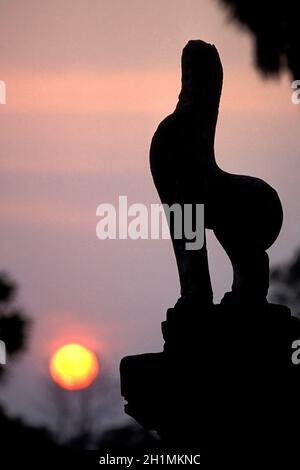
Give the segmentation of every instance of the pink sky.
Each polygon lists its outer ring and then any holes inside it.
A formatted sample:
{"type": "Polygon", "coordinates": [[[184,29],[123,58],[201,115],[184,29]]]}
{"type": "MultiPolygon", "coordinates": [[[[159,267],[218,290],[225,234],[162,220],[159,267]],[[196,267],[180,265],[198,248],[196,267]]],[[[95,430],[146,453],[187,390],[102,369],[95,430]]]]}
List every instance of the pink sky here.
{"type": "MultiPolygon", "coordinates": [[[[7,0],[0,4],[1,79],[7,83],[7,104],[0,106],[1,187],[0,212],[2,224],[1,269],[7,270],[20,285],[19,301],[35,320],[29,352],[15,368],[14,374],[3,393],[8,396],[13,410],[25,412],[30,405],[37,374],[33,372],[31,364],[39,371],[56,344],[81,338],[93,346],[109,362],[113,374],[117,375],[118,362],[122,355],[158,350],[161,346],[160,324],[168,307],[174,304],[178,296],[178,281],[172,250],[169,241],[120,241],[100,242],[95,235],[97,205],[102,202],[116,202],[119,194],[126,194],[131,202],[159,202],[149,173],[148,152],[151,137],[160,120],[174,109],[180,86],[180,54],[185,43],[192,38],[200,38],[216,44],[223,62],[225,79],[216,146],[218,162],[228,171],[256,175],[272,183],[279,192],[285,207],[285,224],[279,239],[270,251],[272,262],[284,259],[292,254],[299,241],[299,212],[298,205],[300,177],[298,153],[299,109],[291,103],[291,90],[288,76],[279,81],[264,81],[254,69],[250,36],[226,21],[226,15],[214,0],[157,0],[150,2],[135,0],[54,0],[50,2],[7,0]],[[19,383],[30,382],[22,399],[18,399],[19,383]]],[[[214,239],[209,238],[211,268],[217,301],[231,284],[231,268],[214,239]]]]}

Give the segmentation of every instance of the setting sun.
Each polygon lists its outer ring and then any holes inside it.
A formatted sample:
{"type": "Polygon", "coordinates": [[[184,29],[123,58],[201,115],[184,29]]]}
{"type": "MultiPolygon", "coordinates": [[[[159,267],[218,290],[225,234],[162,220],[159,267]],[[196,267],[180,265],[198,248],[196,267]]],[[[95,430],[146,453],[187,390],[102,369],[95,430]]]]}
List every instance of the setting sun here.
{"type": "Polygon", "coordinates": [[[88,387],[96,378],[99,372],[99,363],[95,354],[90,350],[78,344],[69,344],[62,347],[55,352],[50,361],[50,372],[53,380],[61,387],[70,390],[75,390],[88,387]]]}

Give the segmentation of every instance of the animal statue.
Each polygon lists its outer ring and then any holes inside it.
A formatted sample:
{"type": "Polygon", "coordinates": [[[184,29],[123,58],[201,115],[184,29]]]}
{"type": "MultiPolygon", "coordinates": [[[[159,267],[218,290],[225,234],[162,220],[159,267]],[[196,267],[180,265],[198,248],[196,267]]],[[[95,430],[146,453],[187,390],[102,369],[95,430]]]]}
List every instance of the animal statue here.
{"type": "MultiPolygon", "coordinates": [[[[266,250],[274,243],[281,229],[283,216],[281,203],[277,193],[271,186],[261,179],[254,177],[228,173],[219,167],[215,158],[214,143],[223,79],[223,71],[218,52],[215,46],[200,40],[190,40],[183,50],[182,57],[182,87],[175,110],[160,123],[152,139],[150,151],[150,165],[153,179],[162,203],[171,206],[175,203],[180,204],[204,204],[205,216],[205,228],[212,230],[229,257],[233,268],[233,278],[232,289],[223,296],[222,303],[235,303],[262,304],[266,303],[269,284],[269,259],[266,250]]],[[[170,225],[172,241],[178,268],[181,290],[181,301],[201,305],[213,304],[213,295],[209,272],[206,243],[198,250],[186,250],[186,238],[176,239],[174,231],[170,225]]]]}

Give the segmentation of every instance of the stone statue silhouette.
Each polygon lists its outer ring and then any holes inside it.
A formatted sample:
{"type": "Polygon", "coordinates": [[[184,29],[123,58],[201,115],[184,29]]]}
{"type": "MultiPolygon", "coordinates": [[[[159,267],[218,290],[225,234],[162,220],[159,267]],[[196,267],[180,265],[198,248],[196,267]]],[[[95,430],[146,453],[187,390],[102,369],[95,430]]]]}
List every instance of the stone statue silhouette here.
{"type": "MultiPolygon", "coordinates": [[[[192,40],[183,48],[182,61],[182,87],[176,109],[160,123],[153,137],[150,152],[150,162],[153,179],[162,203],[168,204],[203,203],[205,208],[205,228],[212,230],[229,257],[233,267],[233,282],[231,292],[226,293],[222,300],[223,303],[265,303],[269,285],[269,260],[266,251],[276,239],[280,231],[282,223],[282,207],[276,191],[264,181],[254,177],[231,174],[219,168],[215,159],[214,142],[223,77],[222,65],[216,47],[200,40],[192,40]]],[[[203,305],[212,304],[213,296],[209,273],[206,244],[201,250],[193,251],[185,249],[186,239],[174,239],[174,233],[171,225],[170,229],[178,268],[181,288],[181,300],[203,305]]]]}
{"type": "Polygon", "coordinates": [[[238,468],[245,455],[253,457],[253,462],[262,461],[270,468],[270,456],[278,463],[278,448],[285,460],[297,446],[298,407],[293,398],[300,387],[299,370],[291,359],[291,347],[300,335],[300,324],[287,306],[268,303],[266,299],[269,285],[269,263],[266,251],[278,236],[282,223],[282,207],[276,191],[259,178],[230,174],[220,169],[215,161],[214,142],[222,84],[222,67],[216,48],[202,41],[190,41],[184,49],[182,57],[182,88],[175,111],[160,124],[153,138],[150,153],[151,170],[161,201],[167,205],[204,203],[205,209],[205,227],[212,230],[230,258],[233,268],[233,283],[231,292],[225,294],[221,304],[214,304],[209,272],[206,246],[198,250],[187,250],[186,239],[176,239],[178,227],[170,220],[170,230],[178,267],[181,286],[181,297],[175,306],[167,310],[161,329],[164,341],[163,351],[126,356],[120,362],[121,393],[126,401],[125,412],[145,427],[158,432],[163,451],[167,453],[190,450],[209,458],[208,468],[219,468],[218,455],[224,467],[226,455],[231,468],[238,468]]]}

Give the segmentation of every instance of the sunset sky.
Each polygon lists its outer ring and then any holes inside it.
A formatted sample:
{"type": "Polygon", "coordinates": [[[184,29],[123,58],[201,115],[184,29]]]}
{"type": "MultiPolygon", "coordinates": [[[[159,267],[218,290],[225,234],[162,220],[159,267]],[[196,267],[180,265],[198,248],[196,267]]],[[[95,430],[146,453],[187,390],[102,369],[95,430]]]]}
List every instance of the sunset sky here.
{"type": "MultiPolygon", "coordinates": [[[[162,344],[160,325],[166,311],[178,299],[179,287],[174,256],[170,241],[101,241],[96,238],[96,207],[102,202],[117,203],[119,195],[127,195],[129,203],[140,202],[146,204],[159,202],[150,174],[148,156],[150,140],[160,120],[174,109],[180,88],[180,52],[189,39],[201,39],[216,44],[224,66],[224,86],[216,142],[216,154],[219,165],[228,171],[263,177],[278,190],[285,209],[284,226],[277,242],[270,250],[271,264],[290,258],[299,243],[299,188],[300,183],[299,136],[299,108],[291,102],[291,82],[288,76],[266,82],[253,67],[252,43],[249,35],[231,22],[216,0],[26,0],[0,0],[0,80],[6,81],[7,105],[0,105],[0,137],[1,159],[0,170],[1,266],[19,285],[19,303],[34,320],[28,352],[14,367],[10,379],[0,393],[12,412],[36,419],[38,415],[32,396],[41,388],[41,378],[48,372],[45,363],[58,347],[69,342],[81,343],[96,351],[117,379],[119,359],[124,355],[161,350],[162,344]]],[[[209,236],[209,255],[216,302],[231,285],[231,266],[213,237],[209,236]]]]}

